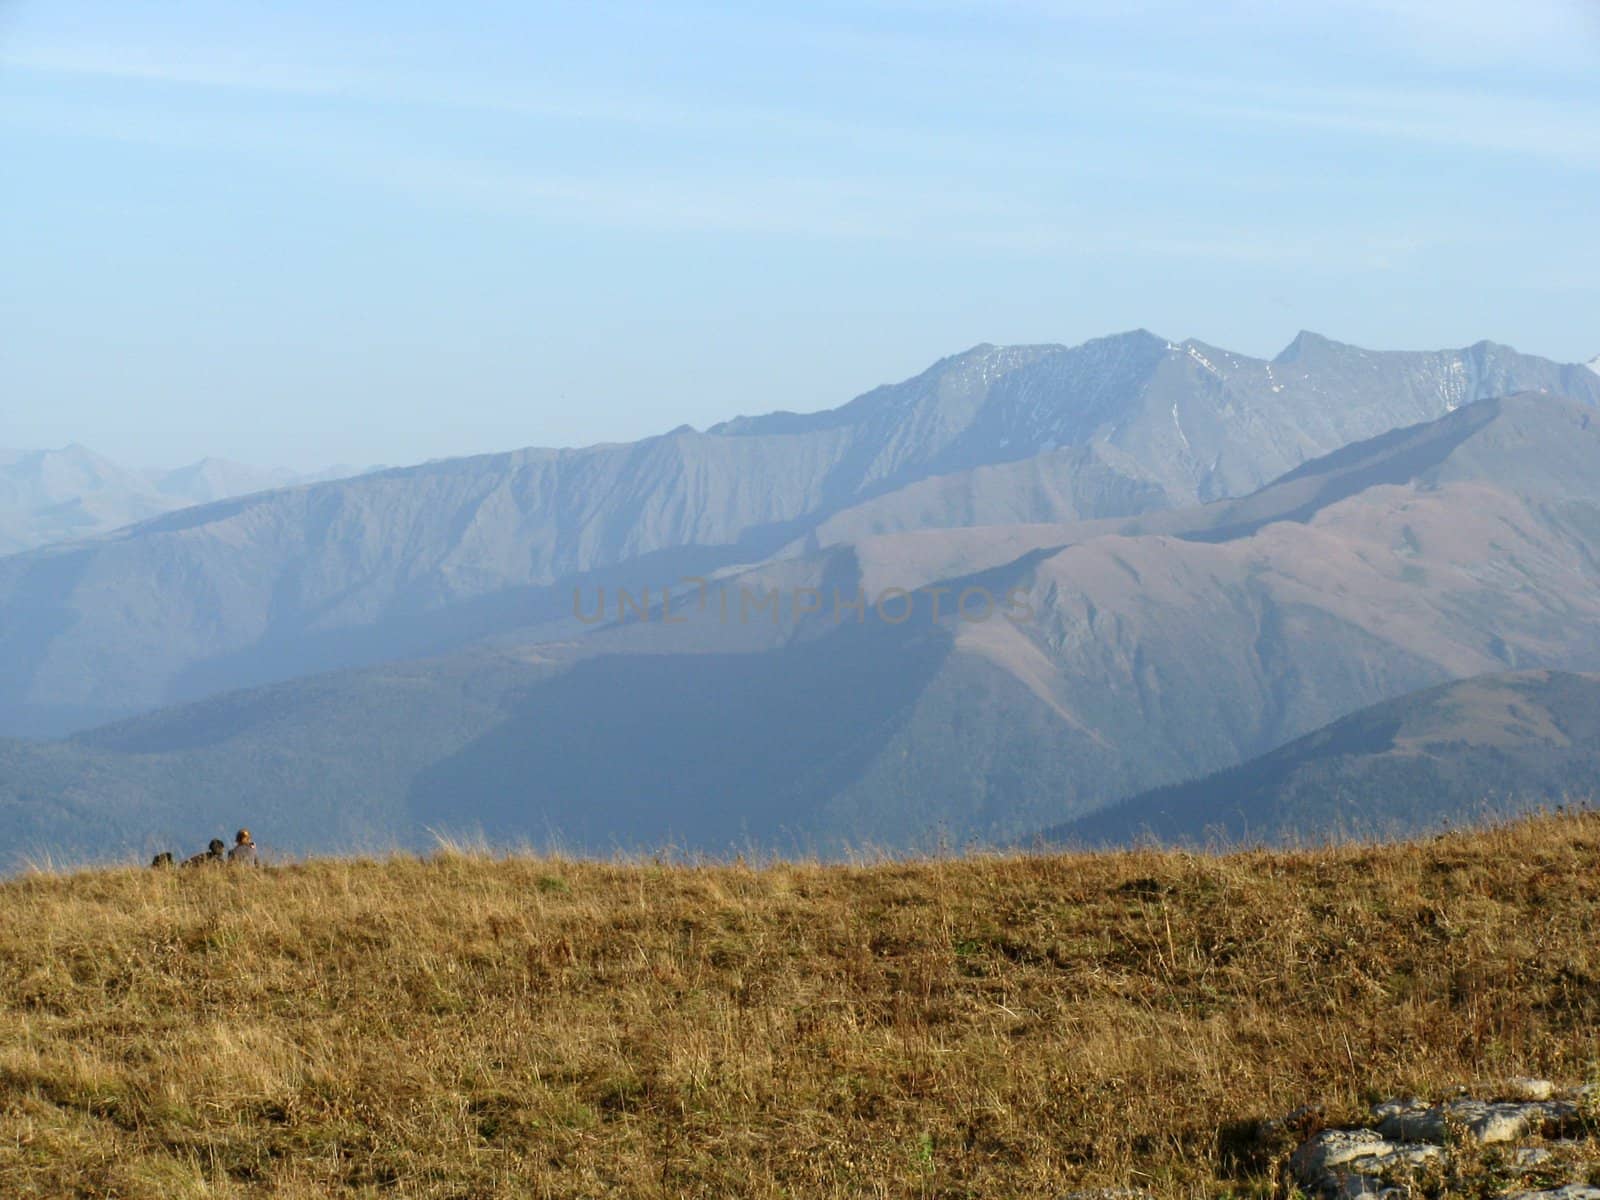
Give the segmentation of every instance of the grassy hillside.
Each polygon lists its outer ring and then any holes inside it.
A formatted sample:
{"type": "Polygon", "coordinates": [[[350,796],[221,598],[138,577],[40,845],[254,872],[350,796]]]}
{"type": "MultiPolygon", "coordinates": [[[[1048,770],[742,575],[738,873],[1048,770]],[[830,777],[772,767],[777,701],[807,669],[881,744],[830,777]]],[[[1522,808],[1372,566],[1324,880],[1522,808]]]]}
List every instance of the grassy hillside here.
{"type": "Polygon", "coordinates": [[[1577,1082],[1600,1074],[1600,818],[1570,814],[1405,846],[1207,857],[1173,852],[979,859],[861,867],[623,864],[470,857],[322,862],[258,871],[114,871],[22,878],[0,886],[0,1191],[5,1196],[1058,1196],[1075,1186],[1132,1184],[1166,1196],[1270,1193],[1286,1142],[1257,1123],[1317,1100],[1334,1120],[1378,1096],[1533,1074],[1577,1082]]]}

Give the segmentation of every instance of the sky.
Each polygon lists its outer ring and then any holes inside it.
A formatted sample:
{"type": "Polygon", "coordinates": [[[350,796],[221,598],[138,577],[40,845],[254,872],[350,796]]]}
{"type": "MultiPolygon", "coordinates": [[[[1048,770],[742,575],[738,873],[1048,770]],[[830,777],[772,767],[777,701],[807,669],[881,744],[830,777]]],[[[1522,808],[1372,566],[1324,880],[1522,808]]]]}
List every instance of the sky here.
{"type": "Polygon", "coordinates": [[[34,448],[81,442],[132,466],[171,466],[211,454],[261,465],[394,464],[523,446],[626,440],[748,413],[829,408],[978,343],[1068,342],[1139,327],[1270,357],[1304,328],[1373,348],[1442,348],[1487,338],[1568,362],[1600,355],[1600,0],[1214,0],[824,0],[818,3],[631,3],[0,0],[0,447],[34,448]]]}

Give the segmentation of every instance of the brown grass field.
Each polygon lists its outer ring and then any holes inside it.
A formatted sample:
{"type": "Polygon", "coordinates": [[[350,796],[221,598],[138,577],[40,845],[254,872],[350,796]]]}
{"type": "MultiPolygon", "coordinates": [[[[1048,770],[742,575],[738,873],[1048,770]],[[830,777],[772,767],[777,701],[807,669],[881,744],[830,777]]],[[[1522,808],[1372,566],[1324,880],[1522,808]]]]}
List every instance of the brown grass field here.
{"type": "Polygon", "coordinates": [[[1600,817],[1564,814],[1402,846],[1207,855],[1174,852],[998,857],[869,866],[608,864],[456,853],[381,861],[328,860],[264,870],[109,870],[31,875],[0,884],[0,1197],[816,1196],[1051,1197],[1089,1185],[1138,1186],[1161,1196],[1281,1195],[1288,1139],[1258,1126],[1314,1100],[1336,1121],[1397,1092],[1429,1096],[1527,1073],[1575,1084],[1600,1074],[1600,817]]]}

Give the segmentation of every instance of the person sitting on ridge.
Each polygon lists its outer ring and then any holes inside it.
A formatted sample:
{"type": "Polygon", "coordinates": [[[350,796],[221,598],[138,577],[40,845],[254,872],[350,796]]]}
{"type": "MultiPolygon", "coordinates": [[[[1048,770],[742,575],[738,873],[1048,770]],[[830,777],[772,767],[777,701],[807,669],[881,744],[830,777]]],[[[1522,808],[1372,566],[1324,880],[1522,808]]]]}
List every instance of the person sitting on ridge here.
{"type": "Polygon", "coordinates": [[[237,833],[234,847],[228,853],[228,860],[231,865],[258,865],[257,851],[251,835],[248,829],[240,829],[237,833]]]}
{"type": "Polygon", "coordinates": [[[182,867],[196,867],[214,864],[220,864],[226,861],[225,853],[227,845],[219,838],[213,838],[210,842],[207,851],[193,856],[187,859],[182,863],[182,867]]]}

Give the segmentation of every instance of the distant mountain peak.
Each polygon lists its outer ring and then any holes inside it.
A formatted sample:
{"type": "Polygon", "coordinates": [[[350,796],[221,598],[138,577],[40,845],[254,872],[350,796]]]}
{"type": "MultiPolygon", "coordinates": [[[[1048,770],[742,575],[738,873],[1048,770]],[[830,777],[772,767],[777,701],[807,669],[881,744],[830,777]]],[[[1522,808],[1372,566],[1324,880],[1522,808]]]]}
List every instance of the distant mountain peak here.
{"type": "Polygon", "coordinates": [[[1586,365],[1589,369],[1597,374],[1600,374],[1600,355],[1598,355],[1589,361],[1586,365]]]}
{"type": "Polygon", "coordinates": [[[1310,355],[1322,352],[1348,348],[1347,344],[1335,341],[1325,336],[1309,330],[1300,330],[1289,344],[1272,360],[1274,364],[1302,361],[1310,355]]]}
{"type": "Polygon", "coordinates": [[[74,442],[59,448],[26,452],[17,459],[18,466],[32,473],[35,478],[58,480],[65,486],[68,479],[101,483],[124,475],[123,469],[84,445],[74,442]]]}
{"type": "Polygon", "coordinates": [[[1139,328],[1089,340],[1082,344],[1082,348],[1095,347],[1112,347],[1130,349],[1149,349],[1157,347],[1170,347],[1175,343],[1143,327],[1139,328]]]}
{"type": "Polygon", "coordinates": [[[98,466],[110,465],[110,461],[90,448],[79,442],[71,442],[57,449],[37,451],[34,455],[41,462],[55,461],[98,466]]]}
{"type": "Polygon", "coordinates": [[[1173,342],[1142,327],[1136,329],[1105,335],[1070,345],[1063,343],[980,343],[962,352],[941,360],[923,374],[936,374],[952,365],[976,361],[985,363],[1008,362],[1024,364],[1046,356],[1072,351],[1129,349],[1138,350],[1175,346],[1173,342]]]}

